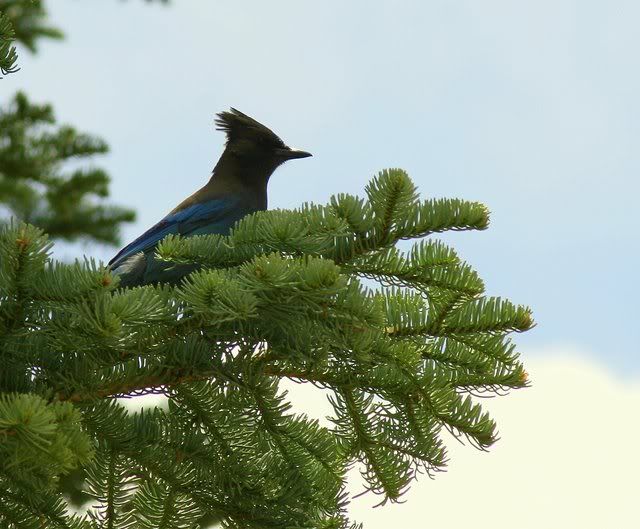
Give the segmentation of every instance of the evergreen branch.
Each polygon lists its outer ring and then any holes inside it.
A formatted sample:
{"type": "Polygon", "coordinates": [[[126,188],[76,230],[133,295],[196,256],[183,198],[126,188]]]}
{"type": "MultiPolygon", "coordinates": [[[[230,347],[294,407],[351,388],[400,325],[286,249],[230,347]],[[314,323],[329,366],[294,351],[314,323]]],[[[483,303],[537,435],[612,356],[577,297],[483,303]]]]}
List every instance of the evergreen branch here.
{"type": "Polygon", "coordinates": [[[0,110],[0,203],[8,208],[9,214],[43,228],[50,236],[70,240],[87,238],[112,244],[119,243],[119,226],[134,219],[134,211],[103,203],[108,194],[109,176],[101,169],[78,169],[68,174],[61,172],[65,162],[71,159],[83,159],[107,152],[108,148],[105,142],[99,138],[78,132],[69,126],[55,126],[55,119],[50,105],[33,105],[24,93],[19,92],[8,106],[0,110]]]}
{"type": "MultiPolygon", "coordinates": [[[[483,356],[487,356],[501,363],[511,365],[517,360],[518,356],[515,352],[515,346],[509,339],[505,339],[504,336],[496,335],[480,335],[476,336],[468,335],[455,335],[457,336],[447,338],[445,343],[447,347],[456,347],[456,344],[463,346],[476,353],[483,356]]],[[[442,344],[442,341],[436,343],[442,344]]]]}
{"type": "Polygon", "coordinates": [[[141,529],[191,529],[202,516],[202,511],[188,499],[175,491],[171,486],[164,483],[146,481],[142,487],[137,491],[134,503],[136,522],[141,529]]]}
{"type": "Polygon", "coordinates": [[[250,484],[242,483],[238,485],[239,477],[250,464],[251,454],[242,446],[247,444],[245,432],[251,427],[247,417],[240,414],[234,414],[232,410],[223,421],[214,410],[229,409],[228,404],[219,388],[209,383],[190,383],[174,387],[170,394],[175,407],[176,415],[186,421],[195,428],[201,428],[205,430],[219,452],[224,463],[225,473],[228,473],[229,487],[233,481],[244,496],[248,496],[250,491],[250,484]]]}
{"type": "Polygon", "coordinates": [[[391,169],[380,172],[366,187],[366,191],[375,221],[372,236],[372,247],[382,247],[397,240],[392,235],[392,230],[396,225],[398,219],[402,217],[401,212],[412,209],[417,203],[417,196],[415,187],[405,171],[398,169],[391,169]]]}
{"type": "Polygon", "coordinates": [[[66,504],[63,499],[47,490],[38,490],[36,494],[26,495],[10,489],[15,480],[5,481],[0,478],[0,485],[4,485],[0,491],[0,522],[4,521],[3,517],[11,522],[16,523],[16,527],[21,527],[39,529],[49,528],[60,529],[92,529],[87,521],[74,514],[67,514],[66,504]]]}
{"type": "MultiPolygon", "coordinates": [[[[19,527],[27,529],[41,529],[41,520],[33,514],[30,510],[25,508],[20,502],[14,501],[9,495],[5,493],[2,498],[3,500],[0,504],[0,526],[7,527],[19,527]]],[[[8,491],[8,483],[6,484],[0,480],[0,484],[4,485],[8,491]]]]}
{"type": "Polygon", "coordinates": [[[362,256],[344,264],[343,268],[355,274],[379,281],[386,286],[398,286],[414,288],[419,288],[425,292],[436,289],[450,291],[466,296],[471,297],[481,294],[484,290],[484,285],[474,270],[466,264],[461,262],[453,252],[441,243],[437,241],[427,241],[415,246],[408,256],[400,254],[394,246],[378,253],[362,256]]]}
{"type": "Polygon", "coordinates": [[[125,382],[117,382],[111,383],[105,386],[88,391],[66,392],[63,390],[55,393],[55,399],[62,402],[71,402],[75,403],[90,402],[110,397],[125,396],[142,392],[153,393],[155,389],[160,389],[164,390],[176,386],[187,383],[209,380],[215,377],[219,372],[214,369],[208,372],[201,372],[197,374],[186,374],[180,369],[169,369],[158,374],[150,376],[143,376],[136,380],[128,380],[125,382]]]}
{"type": "Polygon", "coordinates": [[[46,23],[47,15],[43,0],[0,0],[0,10],[11,22],[15,31],[15,39],[26,47],[32,52],[35,52],[37,47],[36,41],[41,38],[47,38],[59,40],[63,38],[63,33],[58,29],[50,26],[46,23]]]}
{"type": "Polygon", "coordinates": [[[370,420],[371,413],[366,410],[372,406],[372,396],[366,397],[356,397],[352,390],[341,391],[340,396],[344,403],[344,408],[352,426],[353,448],[357,453],[362,453],[366,467],[363,476],[368,483],[367,489],[379,494],[385,494],[385,500],[397,501],[409,484],[412,477],[408,463],[405,459],[396,457],[395,452],[384,448],[389,448],[389,444],[385,442],[383,433],[378,424],[370,420]]]}
{"type": "Polygon", "coordinates": [[[489,335],[481,338],[460,336],[436,339],[426,347],[420,349],[422,356],[435,364],[430,369],[439,370],[439,376],[447,378],[457,388],[469,391],[485,391],[504,392],[511,388],[525,387],[527,383],[527,376],[514,351],[514,346],[502,336],[498,335],[494,336],[489,335]]]}
{"type": "MultiPolygon", "coordinates": [[[[152,447],[161,433],[158,426],[159,420],[155,415],[141,425],[135,426],[135,421],[126,417],[122,409],[116,405],[99,404],[85,410],[87,425],[102,441],[120,449],[121,453],[134,464],[135,474],[146,483],[155,483],[160,479],[169,485],[175,493],[183,494],[197,505],[203,512],[213,514],[227,519],[240,521],[244,527],[280,527],[284,524],[300,524],[309,523],[308,515],[298,509],[279,505],[277,499],[269,498],[258,499],[255,495],[250,497],[247,504],[233,495],[231,490],[222,491],[217,484],[206,480],[203,471],[194,467],[192,459],[180,457],[178,452],[166,445],[155,446],[152,450],[139,450],[140,444],[152,447]]],[[[184,440],[185,435],[184,431],[169,430],[176,433],[180,439],[184,440]]],[[[150,513],[147,507],[139,509],[148,517],[150,513]]],[[[134,505],[143,503],[134,498],[134,505]]],[[[142,419],[143,415],[139,414],[137,418],[142,419]]],[[[176,440],[179,446],[183,441],[176,440]]]]}
{"type": "Polygon", "coordinates": [[[434,233],[448,231],[483,230],[487,228],[489,223],[489,212],[483,204],[475,202],[470,202],[458,199],[432,199],[425,201],[405,214],[403,224],[398,227],[399,238],[406,239],[421,237],[434,233]]]}
{"type": "Polygon", "coordinates": [[[476,374],[472,373],[464,374],[460,374],[453,382],[456,388],[468,391],[492,392],[495,393],[508,391],[510,389],[518,389],[530,386],[528,375],[523,366],[519,363],[514,366],[498,368],[496,373],[490,373],[476,374]]]}
{"type": "MultiPolygon", "coordinates": [[[[307,205],[294,212],[268,211],[249,215],[237,223],[230,237],[213,236],[193,237],[183,241],[176,237],[168,237],[159,247],[159,256],[164,259],[186,264],[195,261],[209,267],[221,267],[237,265],[262,253],[276,251],[292,255],[322,255],[333,259],[336,263],[347,264],[357,257],[388,249],[400,239],[421,237],[437,231],[474,229],[485,229],[488,222],[488,212],[484,206],[459,200],[434,200],[419,204],[415,201],[415,188],[404,172],[400,170],[382,171],[367,189],[370,202],[348,195],[339,195],[332,197],[330,206],[325,208],[307,205]],[[403,217],[401,223],[394,217],[403,217]]],[[[417,249],[412,256],[414,263],[425,260],[427,252],[417,249]]]]}
{"type": "Polygon", "coordinates": [[[0,74],[5,75],[16,72],[20,69],[17,66],[17,54],[15,46],[13,46],[15,35],[11,22],[1,10],[0,12],[0,74]]]}
{"type": "Polygon", "coordinates": [[[422,300],[419,296],[391,291],[392,295],[382,296],[381,299],[386,309],[390,326],[388,334],[398,337],[405,337],[425,335],[435,337],[455,337],[466,334],[474,335],[485,333],[492,335],[503,335],[510,332],[523,332],[532,328],[534,324],[531,315],[530,308],[516,306],[499,298],[476,298],[457,306],[457,299],[449,305],[448,310],[432,317],[433,310],[426,311],[422,300]]]}
{"type": "Polygon", "coordinates": [[[14,282],[14,286],[12,299],[14,307],[12,317],[6,320],[5,329],[10,333],[15,332],[18,327],[24,326],[25,322],[25,316],[26,290],[24,286],[24,274],[27,263],[28,255],[28,250],[31,240],[28,236],[23,236],[15,240],[17,251],[14,253],[15,259],[13,270],[14,282]]]}
{"type": "MultiPolygon", "coordinates": [[[[220,368],[200,369],[196,373],[190,372],[194,368],[188,369],[184,366],[167,369],[152,375],[141,375],[138,379],[110,382],[106,385],[86,390],[73,391],[61,390],[54,391],[55,400],[63,402],[82,403],[91,402],[107,398],[125,396],[135,394],[165,392],[173,388],[179,388],[184,385],[196,382],[201,382],[221,378],[220,368]]],[[[279,368],[275,366],[263,366],[264,373],[268,375],[326,385],[338,385],[336,378],[327,374],[315,374],[300,370],[279,368]]]]}
{"type": "Polygon", "coordinates": [[[455,334],[476,334],[481,333],[502,334],[513,331],[523,332],[534,327],[530,309],[520,306],[516,306],[508,301],[497,298],[481,298],[476,300],[469,301],[447,317],[443,323],[444,332],[455,334]]]}
{"type": "Polygon", "coordinates": [[[439,423],[431,415],[422,413],[423,410],[417,407],[411,398],[404,400],[402,408],[413,437],[420,450],[420,452],[414,456],[415,459],[427,463],[427,471],[430,472],[434,470],[438,471],[443,469],[447,462],[447,456],[444,444],[438,437],[439,429],[439,423]]]}

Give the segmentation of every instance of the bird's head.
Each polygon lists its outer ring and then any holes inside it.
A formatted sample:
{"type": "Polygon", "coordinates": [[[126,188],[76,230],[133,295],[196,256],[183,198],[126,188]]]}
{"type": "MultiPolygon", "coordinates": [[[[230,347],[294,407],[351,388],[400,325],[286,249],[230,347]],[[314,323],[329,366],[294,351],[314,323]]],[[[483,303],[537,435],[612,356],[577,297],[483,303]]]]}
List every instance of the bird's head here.
{"type": "Polygon", "coordinates": [[[224,131],[227,136],[225,154],[233,158],[235,163],[239,166],[247,169],[250,173],[254,173],[256,177],[268,179],[277,167],[288,160],[313,156],[308,152],[290,148],[271,130],[254,119],[231,107],[230,111],[219,112],[215,121],[218,130],[224,131]]]}

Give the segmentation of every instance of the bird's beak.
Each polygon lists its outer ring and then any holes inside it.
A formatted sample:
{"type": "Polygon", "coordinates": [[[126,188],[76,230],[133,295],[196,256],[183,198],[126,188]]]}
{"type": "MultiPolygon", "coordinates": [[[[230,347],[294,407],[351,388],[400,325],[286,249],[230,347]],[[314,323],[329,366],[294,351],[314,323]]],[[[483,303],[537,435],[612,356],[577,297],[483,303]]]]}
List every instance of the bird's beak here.
{"type": "Polygon", "coordinates": [[[286,147],[287,148],[278,149],[277,151],[280,156],[286,160],[302,158],[310,157],[313,155],[310,153],[305,151],[293,149],[286,147]]]}

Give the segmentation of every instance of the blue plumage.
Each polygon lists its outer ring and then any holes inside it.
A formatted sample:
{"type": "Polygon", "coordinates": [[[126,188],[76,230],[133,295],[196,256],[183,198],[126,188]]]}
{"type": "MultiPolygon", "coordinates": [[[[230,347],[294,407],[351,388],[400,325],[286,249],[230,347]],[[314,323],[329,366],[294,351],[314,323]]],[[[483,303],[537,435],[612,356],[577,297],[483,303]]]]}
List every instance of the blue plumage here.
{"type": "Polygon", "coordinates": [[[154,248],[166,236],[170,234],[189,235],[218,233],[219,234],[227,234],[234,222],[251,211],[243,211],[237,197],[229,197],[204,202],[199,204],[195,204],[177,212],[169,214],[123,249],[111,260],[110,266],[115,269],[133,255],[154,248]]]}
{"type": "Polygon", "coordinates": [[[211,178],[206,185],[184,201],[155,225],[121,250],[109,263],[109,267],[120,276],[122,286],[132,286],[154,283],[176,282],[196,268],[192,266],[178,266],[158,261],[154,257],[155,248],[160,241],[169,234],[188,236],[207,234],[227,234],[232,226],[247,214],[267,208],[267,184],[270,176],[277,167],[289,159],[312,156],[307,152],[290,149],[268,128],[235,109],[218,114],[217,126],[228,134],[226,147],[214,170],[211,178]]]}

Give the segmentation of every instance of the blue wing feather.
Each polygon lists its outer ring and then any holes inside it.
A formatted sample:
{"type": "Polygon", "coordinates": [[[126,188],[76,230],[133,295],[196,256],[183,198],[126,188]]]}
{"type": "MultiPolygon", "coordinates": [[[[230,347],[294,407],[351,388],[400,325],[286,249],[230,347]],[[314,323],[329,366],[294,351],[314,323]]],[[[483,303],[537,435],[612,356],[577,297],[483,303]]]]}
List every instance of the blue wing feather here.
{"type": "Polygon", "coordinates": [[[196,231],[200,233],[215,233],[226,234],[235,222],[252,210],[240,207],[240,200],[236,198],[225,197],[220,199],[210,200],[199,204],[195,204],[179,211],[169,214],[120,251],[108,264],[112,269],[116,268],[131,256],[141,252],[147,252],[155,247],[157,243],[169,234],[189,235],[196,231]]]}

